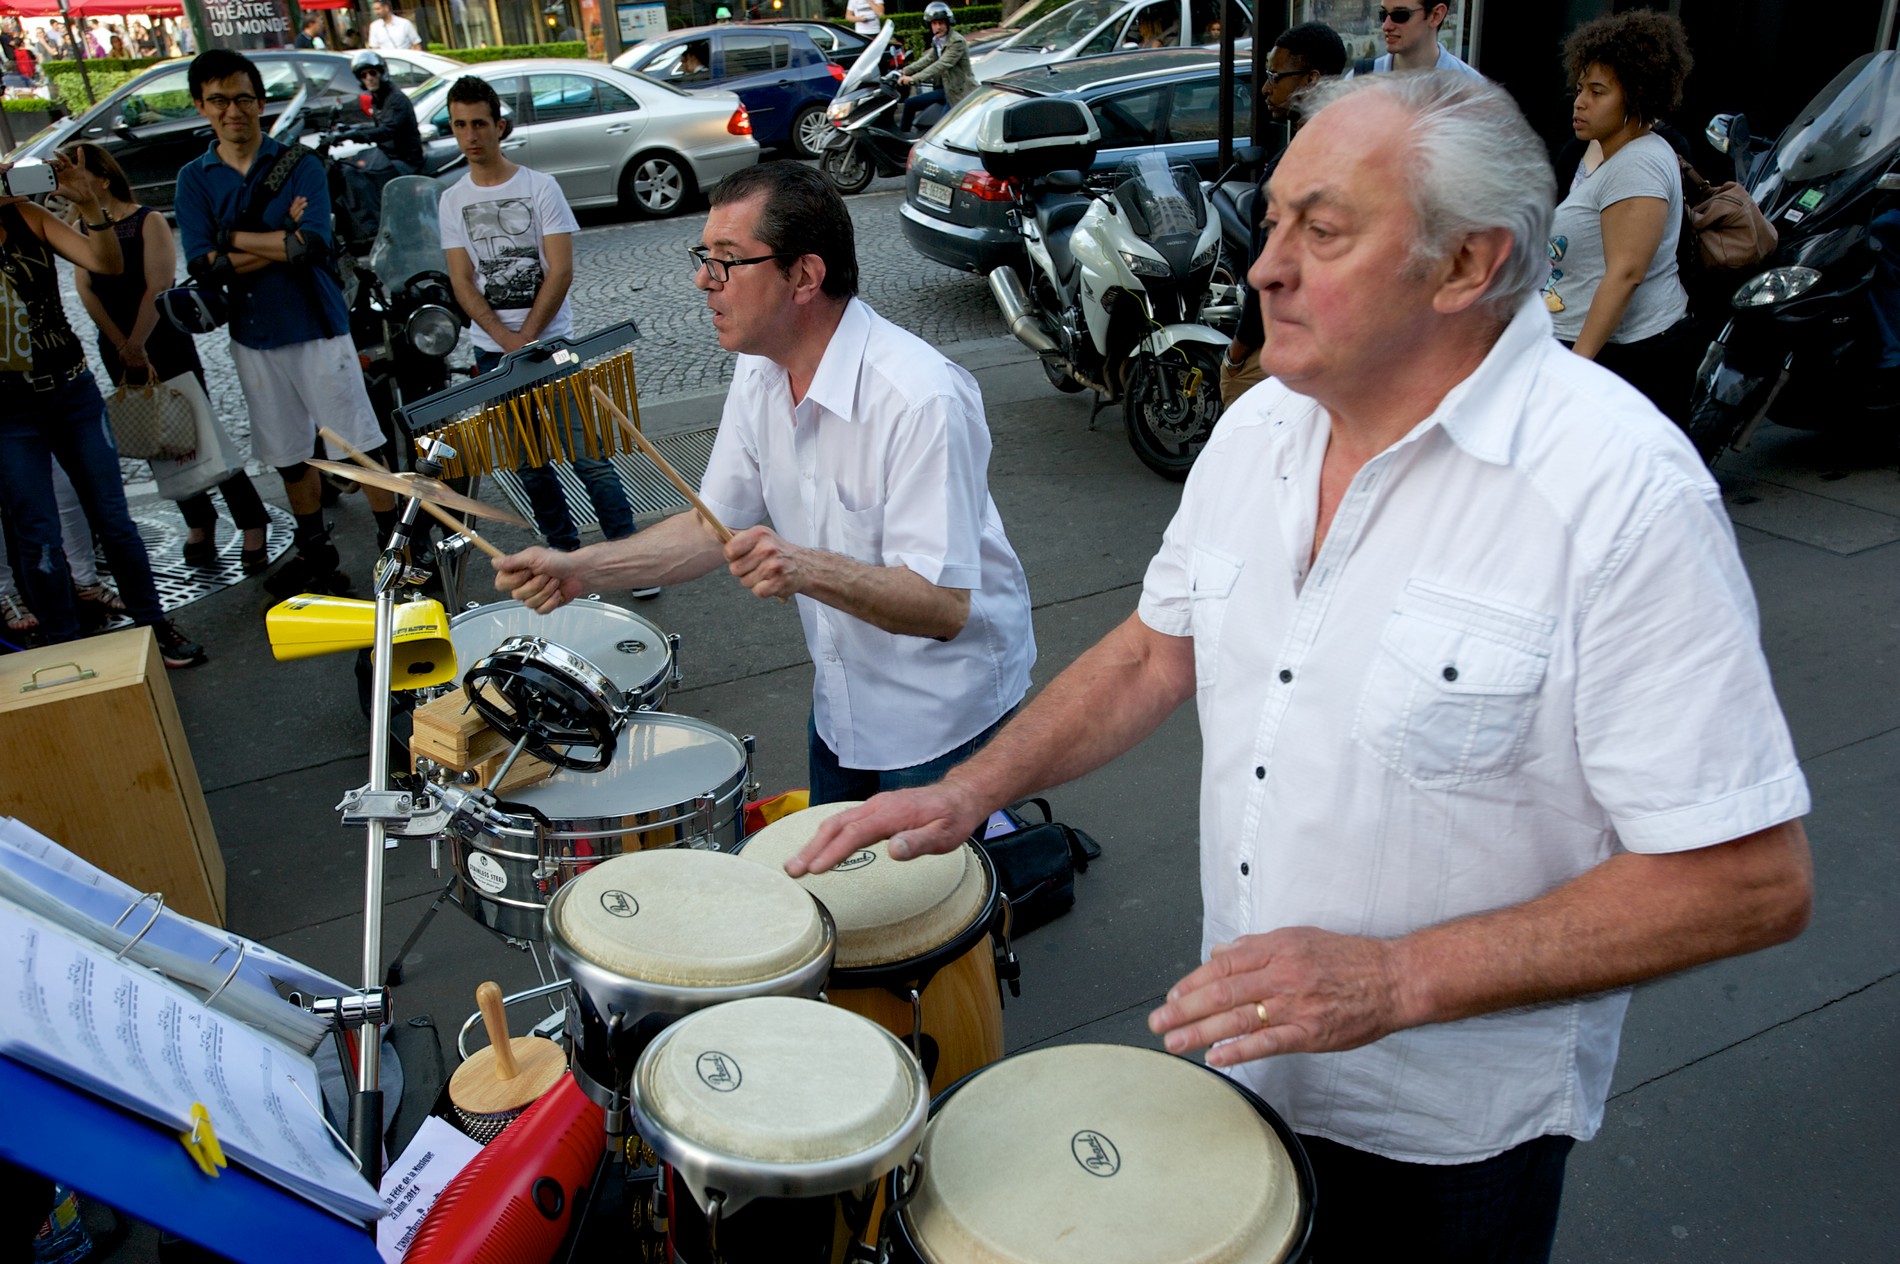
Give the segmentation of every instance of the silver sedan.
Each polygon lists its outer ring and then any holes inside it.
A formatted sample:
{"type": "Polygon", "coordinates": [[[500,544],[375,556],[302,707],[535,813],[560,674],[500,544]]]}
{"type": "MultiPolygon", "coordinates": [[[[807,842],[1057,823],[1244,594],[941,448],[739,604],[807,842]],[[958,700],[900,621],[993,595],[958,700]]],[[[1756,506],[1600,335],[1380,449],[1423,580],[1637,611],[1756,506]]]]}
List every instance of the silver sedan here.
{"type": "MultiPolygon", "coordinates": [[[[621,206],[639,216],[656,217],[679,213],[702,191],[733,171],[756,164],[760,151],[739,98],[728,92],[684,92],[640,75],[591,61],[562,59],[522,59],[478,63],[466,69],[494,86],[514,127],[502,148],[516,162],[555,177],[571,207],[621,206]]],[[[415,101],[429,172],[452,172],[463,164],[449,125],[446,78],[424,88],[415,101]]]]}

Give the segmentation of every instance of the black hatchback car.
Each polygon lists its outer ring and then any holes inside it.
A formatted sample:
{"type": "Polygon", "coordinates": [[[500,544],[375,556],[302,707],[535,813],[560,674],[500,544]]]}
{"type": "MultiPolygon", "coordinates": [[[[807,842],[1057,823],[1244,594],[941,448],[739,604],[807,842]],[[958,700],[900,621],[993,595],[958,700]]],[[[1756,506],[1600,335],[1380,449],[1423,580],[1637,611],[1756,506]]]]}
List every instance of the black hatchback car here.
{"type": "MultiPolygon", "coordinates": [[[[900,219],[905,238],[915,250],[935,262],[977,273],[1024,261],[1019,233],[1007,222],[1012,203],[1008,185],[986,171],[976,147],[979,121],[990,111],[1027,96],[1074,95],[1085,102],[1098,123],[1102,138],[1093,170],[1112,172],[1138,151],[1159,148],[1171,161],[1192,163],[1206,180],[1218,176],[1219,66],[1214,53],[1201,49],[1168,49],[1103,55],[1017,72],[986,83],[961,102],[912,147],[900,219]]],[[[1252,80],[1245,66],[1237,68],[1234,86],[1234,133],[1243,144],[1251,129],[1252,80]]]]}
{"type": "MultiPolygon", "coordinates": [[[[185,164],[203,154],[213,139],[212,127],[194,108],[187,85],[188,58],[180,58],[151,67],[118,88],[85,113],[56,122],[24,143],[11,157],[45,159],[61,146],[84,141],[98,144],[112,154],[127,174],[135,200],[165,210],[171,206],[177,173],[185,164]]],[[[347,55],[315,50],[274,50],[247,53],[259,69],[266,90],[261,123],[268,132],[293,96],[307,87],[311,106],[343,105],[359,109],[360,91],[347,55]]],[[[408,64],[396,66],[401,54],[391,52],[387,58],[398,77],[415,72],[408,64]]]]}

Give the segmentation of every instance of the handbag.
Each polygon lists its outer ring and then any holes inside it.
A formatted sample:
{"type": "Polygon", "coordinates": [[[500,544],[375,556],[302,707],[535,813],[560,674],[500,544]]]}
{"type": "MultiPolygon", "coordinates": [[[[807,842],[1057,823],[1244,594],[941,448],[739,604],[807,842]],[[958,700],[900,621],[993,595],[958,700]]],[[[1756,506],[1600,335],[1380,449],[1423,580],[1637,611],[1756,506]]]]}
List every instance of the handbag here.
{"type": "Polygon", "coordinates": [[[115,443],[121,456],[136,459],[176,459],[193,452],[198,447],[197,430],[192,407],[183,394],[166,383],[160,383],[148,367],[146,383],[134,387],[128,376],[105,401],[115,443]]]}
{"type": "Polygon", "coordinates": [[[1086,871],[1089,861],[1101,857],[1101,848],[1088,834],[1053,820],[1048,801],[1034,797],[993,813],[984,830],[973,840],[989,854],[997,873],[999,886],[1011,903],[1011,940],[1066,913],[1075,903],[1074,881],[1076,873],[1086,871]],[[1044,821],[1034,824],[1023,817],[1020,811],[1032,805],[1039,809],[1044,821]]]}
{"type": "Polygon", "coordinates": [[[177,459],[152,458],[151,466],[159,494],[167,499],[180,501],[208,490],[229,478],[242,467],[234,444],[218,420],[195,374],[188,371],[162,383],[184,398],[193,416],[193,449],[177,459]]]}
{"type": "Polygon", "coordinates": [[[1747,190],[1733,180],[1713,186],[1684,161],[1682,165],[1685,229],[1693,236],[1698,261],[1705,270],[1731,270],[1754,266],[1766,260],[1778,245],[1778,234],[1747,190]]]}

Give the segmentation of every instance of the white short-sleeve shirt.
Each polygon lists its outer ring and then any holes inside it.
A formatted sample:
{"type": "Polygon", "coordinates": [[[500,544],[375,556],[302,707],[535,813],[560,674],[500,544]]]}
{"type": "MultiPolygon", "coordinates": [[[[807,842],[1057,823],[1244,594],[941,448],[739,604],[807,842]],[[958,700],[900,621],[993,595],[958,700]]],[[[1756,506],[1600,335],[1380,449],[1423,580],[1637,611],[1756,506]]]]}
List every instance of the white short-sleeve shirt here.
{"type": "MultiPolygon", "coordinates": [[[[441,195],[437,210],[442,247],[466,250],[483,297],[509,331],[520,331],[546,278],[547,261],[544,239],[551,234],[574,234],[579,226],[554,177],[520,166],[510,178],[497,186],[479,186],[466,174],[441,195]]],[[[574,330],[569,300],[565,298],[539,336],[544,339],[570,336],[574,330]]],[[[500,345],[478,324],[470,324],[471,339],[478,349],[499,353],[500,345]]]]}
{"type": "MultiPolygon", "coordinates": [[[[1222,417],[1146,576],[1139,615],[1156,632],[1192,637],[1204,755],[1200,803],[1204,954],[1214,943],[1294,925],[1383,938],[1532,899],[1624,850],[1663,853],[1722,843],[1804,814],[1809,800],[1760,647],[1755,604],[1717,488],[1684,436],[1624,381],[1556,344],[1541,299],[1529,298],[1479,368],[1406,437],[1357,472],[1309,569],[1329,419],[1323,407],[1269,380],[1222,417]]],[[[1404,1161],[1473,1162],[1543,1134],[1594,1136],[1611,1082],[1626,991],[1404,1031],[1348,1053],[1278,1056],[1235,1071],[1302,1130],[1404,1161]]]]}
{"type": "Polygon", "coordinates": [[[417,28],[408,19],[393,15],[388,21],[372,20],[369,25],[366,43],[368,48],[397,50],[420,49],[422,44],[417,28]]]}
{"type": "Polygon", "coordinates": [[[990,442],[979,388],[971,374],[853,298],[835,331],[803,401],[793,404],[786,370],[762,357],[740,355],[700,494],[717,516],[736,530],[770,517],[774,530],[793,544],[836,552],[873,566],[905,566],[936,586],[970,590],[970,615],[961,633],[947,642],[890,633],[804,596],[796,599],[815,672],[813,714],[818,733],[846,768],[900,769],[931,760],[982,733],[1025,697],[1035,653],[1026,580],[986,486],[990,442]]]}

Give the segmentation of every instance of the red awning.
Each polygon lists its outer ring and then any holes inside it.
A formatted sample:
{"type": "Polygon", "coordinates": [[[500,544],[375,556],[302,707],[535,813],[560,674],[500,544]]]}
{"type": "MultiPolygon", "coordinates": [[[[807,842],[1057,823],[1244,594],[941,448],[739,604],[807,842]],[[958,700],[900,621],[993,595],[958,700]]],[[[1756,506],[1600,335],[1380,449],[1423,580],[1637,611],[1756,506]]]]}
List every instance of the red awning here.
{"type": "MultiPolygon", "coordinates": [[[[350,10],[353,6],[352,0],[299,0],[298,8],[306,12],[314,10],[350,10]]],[[[0,0],[1,4],[6,0],[0,0]]]]}
{"type": "MultiPolygon", "coordinates": [[[[70,13],[74,18],[116,15],[141,15],[157,17],[181,17],[184,10],[178,0],[70,0],[70,13]]],[[[0,14],[36,18],[58,18],[60,14],[58,0],[0,0],[0,14]]]]}

